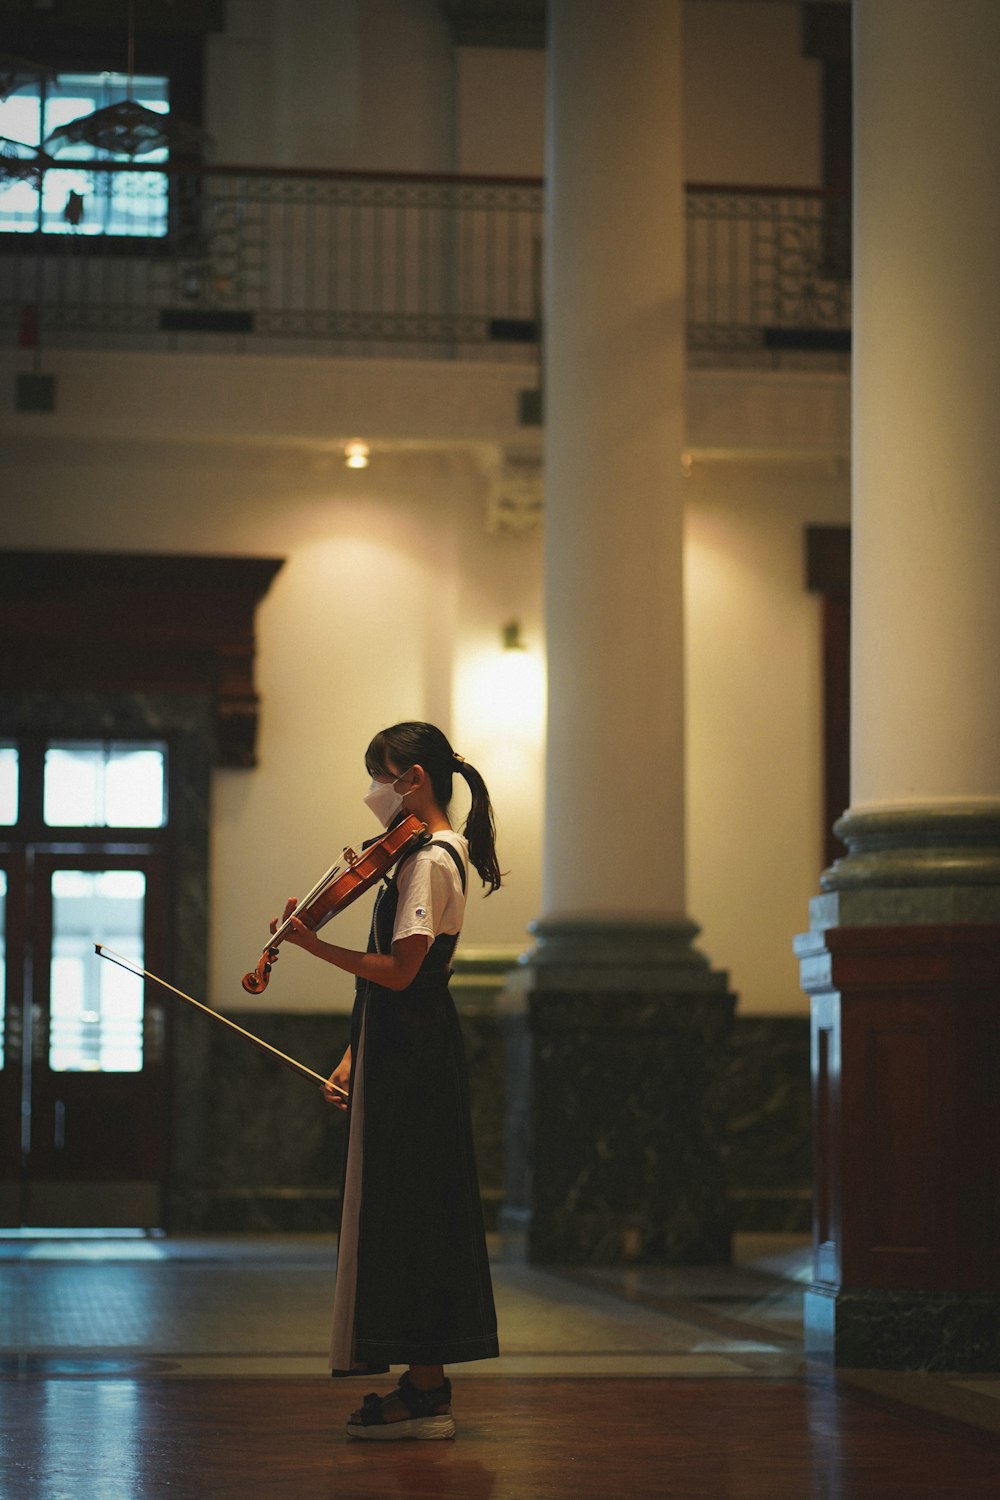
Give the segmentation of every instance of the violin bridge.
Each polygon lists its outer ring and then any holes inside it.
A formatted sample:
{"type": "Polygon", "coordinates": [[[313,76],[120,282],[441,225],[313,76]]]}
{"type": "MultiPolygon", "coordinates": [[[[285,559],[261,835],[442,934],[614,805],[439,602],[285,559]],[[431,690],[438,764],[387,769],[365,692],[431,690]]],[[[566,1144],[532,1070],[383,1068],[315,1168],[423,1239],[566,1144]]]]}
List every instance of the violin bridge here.
{"type": "Polygon", "coordinates": [[[359,855],[351,848],[345,848],[343,852],[343,856],[348,865],[352,867],[358,863],[359,855]]]}

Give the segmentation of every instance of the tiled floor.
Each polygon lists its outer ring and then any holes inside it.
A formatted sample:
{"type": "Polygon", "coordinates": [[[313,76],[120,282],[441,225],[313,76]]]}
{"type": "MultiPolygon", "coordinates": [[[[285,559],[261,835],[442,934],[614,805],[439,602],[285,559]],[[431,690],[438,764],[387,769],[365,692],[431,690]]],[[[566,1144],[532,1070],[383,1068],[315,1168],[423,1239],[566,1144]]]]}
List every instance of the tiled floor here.
{"type": "MultiPolygon", "coordinates": [[[[166,1375],[323,1374],[335,1265],[335,1242],[327,1237],[162,1239],[140,1238],[95,1239],[33,1238],[24,1235],[0,1240],[0,1360],[3,1370],[155,1372],[166,1375]]],[[[800,1293],[796,1284],[759,1269],[597,1272],[568,1276],[494,1259],[494,1280],[503,1351],[501,1358],[466,1367],[463,1373],[489,1376],[572,1375],[732,1375],[793,1373],[800,1362],[800,1293]]]]}
{"type": "MultiPolygon", "coordinates": [[[[177,1239],[124,1234],[98,1236],[0,1231],[0,1373],[211,1376],[324,1376],[336,1254],[332,1236],[220,1236],[177,1239]]],[[[601,1268],[557,1272],[492,1260],[502,1358],[464,1367],[462,1374],[490,1377],[581,1376],[793,1377],[802,1373],[802,1290],[811,1273],[808,1246],[799,1236],[738,1236],[735,1264],[719,1268],[601,1268]]],[[[966,1419],[1000,1432],[1000,1378],[851,1372],[844,1377],[880,1394],[966,1419]]]]}

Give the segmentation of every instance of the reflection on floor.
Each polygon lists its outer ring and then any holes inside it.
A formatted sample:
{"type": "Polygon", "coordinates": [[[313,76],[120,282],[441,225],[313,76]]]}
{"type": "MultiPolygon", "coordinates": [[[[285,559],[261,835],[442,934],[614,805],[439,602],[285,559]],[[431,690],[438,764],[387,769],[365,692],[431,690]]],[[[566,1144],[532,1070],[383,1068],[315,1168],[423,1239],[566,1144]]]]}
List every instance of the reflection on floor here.
{"type": "MultiPolygon", "coordinates": [[[[828,1372],[804,1364],[801,1337],[802,1290],[809,1277],[810,1251],[799,1237],[743,1236],[732,1268],[599,1268],[558,1272],[493,1260],[503,1357],[453,1371],[468,1393],[464,1410],[483,1413],[481,1438],[488,1441],[491,1411],[511,1442],[536,1412],[571,1410],[556,1426],[571,1458],[525,1437],[535,1468],[490,1469],[492,1487],[467,1492],[502,1497],[625,1493],[616,1484],[591,1490],[564,1464],[602,1439],[600,1412],[611,1409],[639,1423],[632,1438],[637,1465],[643,1437],[641,1411],[662,1408],[661,1445],[683,1409],[689,1428],[737,1444],[737,1426],[724,1435],[717,1425],[742,1413],[738,1444],[751,1473],[755,1440],[802,1444],[803,1468],[778,1480],[761,1455],[761,1488],[740,1480],[737,1458],[715,1474],[714,1488],[684,1490],[659,1477],[644,1489],[639,1468],[630,1494],[849,1499],[980,1494],[977,1463],[996,1464],[995,1435],[1000,1433],[1000,1377],[901,1375],[883,1372],[828,1372]],[[915,1468],[907,1488],[874,1487],[878,1455],[897,1445],[915,1468]],[[964,1488],[927,1489],[934,1473],[957,1475],[964,1461],[964,1488]],[[919,1462],[913,1455],[914,1438],[929,1446],[919,1462]],[[860,1446],[845,1453],[845,1432],[860,1446]]],[[[161,1420],[168,1435],[193,1412],[212,1409],[222,1432],[230,1410],[283,1401],[286,1385],[328,1412],[350,1403],[342,1387],[327,1383],[325,1357],[335,1264],[335,1241],[327,1236],[169,1238],[0,1231],[0,1451],[9,1477],[2,1495],[91,1500],[143,1500],[146,1495],[190,1493],[173,1482],[157,1487],[145,1475],[130,1488],[52,1480],[63,1469],[30,1424],[40,1400],[63,1421],[95,1422],[87,1403],[118,1388],[118,1401],[101,1405],[109,1420],[132,1401],[138,1430],[161,1420]],[[193,1379],[204,1395],[200,1405],[181,1392],[193,1379]]],[[[369,1465],[345,1494],[424,1494],[423,1481],[400,1489],[398,1475],[380,1492],[369,1465]]],[[[460,1495],[433,1472],[426,1493],[460,1495]]],[[[189,1490],[209,1498],[234,1493],[219,1478],[215,1487],[189,1490]]],[[[683,1441],[675,1432],[672,1461],[681,1462],[683,1441]]],[[[285,1495],[274,1477],[260,1493],[285,1495]]]]}

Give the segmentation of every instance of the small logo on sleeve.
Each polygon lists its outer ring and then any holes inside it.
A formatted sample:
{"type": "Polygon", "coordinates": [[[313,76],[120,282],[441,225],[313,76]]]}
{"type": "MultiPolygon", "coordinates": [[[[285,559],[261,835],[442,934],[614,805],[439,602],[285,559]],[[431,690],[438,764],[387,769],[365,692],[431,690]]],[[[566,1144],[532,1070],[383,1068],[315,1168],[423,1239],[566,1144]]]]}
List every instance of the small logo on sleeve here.
{"type": "Polygon", "coordinates": [[[427,916],[426,908],[419,904],[415,909],[415,913],[418,918],[423,919],[427,916]]]}

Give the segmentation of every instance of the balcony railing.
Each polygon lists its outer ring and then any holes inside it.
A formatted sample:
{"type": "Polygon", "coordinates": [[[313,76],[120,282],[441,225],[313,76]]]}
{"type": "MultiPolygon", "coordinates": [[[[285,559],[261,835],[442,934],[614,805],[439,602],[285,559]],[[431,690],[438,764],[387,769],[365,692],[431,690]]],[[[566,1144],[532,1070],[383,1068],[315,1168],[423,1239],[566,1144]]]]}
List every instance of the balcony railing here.
{"type": "Polygon", "coordinates": [[[691,186],[687,189],[687,342],[691,352],[728,355],[764,353],[776,357],[789,352],[846,352],[850,346],[851,288],[851,208],[849,196],[802,189],[691,186]]]}
{"type": "MultiPolygon", "coordinates": [[[[42,233],[30,213],[0,236],[0,320],[21,345],[322,352],[341,354],[523,359],[533,354],[540,328],[543,185],[536,180],[341,173],[214,167],[199,170],[86,163],[59,166],[69,184],[64,215],[50,216],[42,233]]],[[[687,192],[688,344],[699,357],[778,357],[787,349],[844,349],[849,338],[849,203],[816,192],[695,186],[687,192]]]]}

